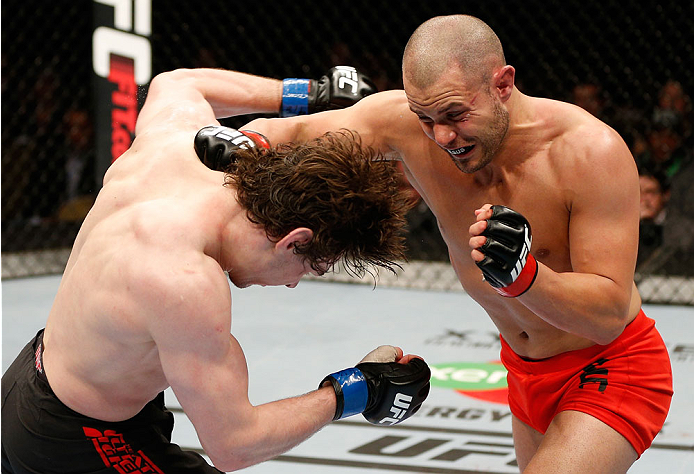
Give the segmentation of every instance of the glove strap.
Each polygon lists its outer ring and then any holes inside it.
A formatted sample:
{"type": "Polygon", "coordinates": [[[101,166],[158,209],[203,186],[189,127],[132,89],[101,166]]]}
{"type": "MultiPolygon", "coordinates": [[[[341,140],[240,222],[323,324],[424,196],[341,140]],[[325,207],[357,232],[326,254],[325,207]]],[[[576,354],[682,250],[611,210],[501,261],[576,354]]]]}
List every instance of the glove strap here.
{"type": "Polygon", "coordinates": [[[330,381],[335,391],[337,403],[333,421],[357,414],[362,413],[366,408],[368,400],[368,388],[364,374],[358,368],[350,368],[329,375],[322,380],[319,387],[326,381],[330,381]]]}
{"type": "Polygon", "coordinates": [[[269,140],[261,133],[249,130],[240,130],[240,132],[249,137],[253,140],[256,146],[265,149],[270,149],[271,146],[269,140]]]}
{"type": "Polygon", "coordinates": [[[505,287],[498,288],[494,287],[495,290],[504,297],[517,297],[522,295],[531,287],[535,280],[538,272],[538,265],[532,254],[528,253],[526,263],[516,280],[511,284],[505,287]]]}
{"type": "Polygon", "coordinates": [[[310,88],[310,79],[287,78],[283,80],[283,90],[280,117],[289,117],[297,115],[304,115],[308,113],[309,99],[308,95],[310,88]]]}

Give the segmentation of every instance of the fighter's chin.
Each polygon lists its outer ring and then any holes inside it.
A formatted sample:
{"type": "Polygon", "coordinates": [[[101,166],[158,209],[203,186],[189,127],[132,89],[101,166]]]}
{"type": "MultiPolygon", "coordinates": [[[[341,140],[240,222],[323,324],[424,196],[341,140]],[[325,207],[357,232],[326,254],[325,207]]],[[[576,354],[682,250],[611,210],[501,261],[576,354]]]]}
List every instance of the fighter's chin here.
{"type": "Polygon", "coordinates": [[[244,281],[240,281],[232,276],[231,274],[227,273],[227,275],[229,282],[237,288],[242,289],[250,287],[252,283],[244,281]]]}
{"type": "Polygon", "coordinates": [[[463,156],[449,153],[454,164],[459,170],[467,174],[472,174],[486,167],[491,161],[490,157],[481,150],[477,150],[476,146],[474,151],[473,150],[463,156]]]}

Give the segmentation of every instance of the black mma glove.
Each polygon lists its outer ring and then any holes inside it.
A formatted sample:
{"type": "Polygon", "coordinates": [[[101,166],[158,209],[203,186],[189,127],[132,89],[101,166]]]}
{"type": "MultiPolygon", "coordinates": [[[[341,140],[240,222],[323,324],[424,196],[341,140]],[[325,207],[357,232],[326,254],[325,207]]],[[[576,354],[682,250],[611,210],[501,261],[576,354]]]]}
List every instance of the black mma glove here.
{"type": "Polygon", "coordinates": [[[337,405],[333,421],[360,413],[371,423],[376,424],[394,425],[408,418],[419,409],[429,393],[431,372],[428,366],[422,359],[415,358],[406,364],[394,362],[369,362],[363,361],[352,368],[328,375],[321,383],[321,387],[326,381],[331,383],[336,393],[337,405]]]}
{"type": "Polygon", "coordinates": [[[232,128],[221,126],[206,126],[198,131],[194,140],[194,146],[196,153],[201,161],[208,167],[214,170],[221,171],[225,170],[230,164],[236,161],[236,152],[240,149],[247,149],[259,147],[267,149],[270,148],[269,140],[261,134],[251,131],[240,131],[232,128]]]}
{"type": "Polygon", "coordinates": [[[329,70],[327,74],[318,80],[290,78],[284,79],[282,101],[280,116],[286,117],[342,108],[352,105],[367,95],[377,92],[377,88],[368,77],[358,72],[352,66],[338,66],[329,70]]]}
{"type": "Polygon", "coordinates": [[[526,292],[534,282],[538,271],[538,264],[530,252],[532,237],[530,225],[526,218],[509,208],[499,205],[493,205],[491,218],[487,220],[487,227],[481,235],[487,236],[485,244],[477,249],[485,255],[484,259],[476,263],[483,273],[485,280],[501,295],[507,297],[517,297],[526,292]]]}

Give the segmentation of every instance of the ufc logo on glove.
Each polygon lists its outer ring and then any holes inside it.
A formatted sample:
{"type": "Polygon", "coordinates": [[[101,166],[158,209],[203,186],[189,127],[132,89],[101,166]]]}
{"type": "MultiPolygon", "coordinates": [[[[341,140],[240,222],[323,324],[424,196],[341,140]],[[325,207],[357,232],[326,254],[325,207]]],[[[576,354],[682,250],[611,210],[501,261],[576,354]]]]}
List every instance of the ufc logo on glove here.
{"type": "Polygon", "coordinates": [[[335,68],[339,76],[338,81],[338,87],[343,90],[347,84],[352,88],[351,92],[353,95],[357,95],[358,89],[358,76],[357,72],[355,68],[350,66],[337,66],[335,68]]]}

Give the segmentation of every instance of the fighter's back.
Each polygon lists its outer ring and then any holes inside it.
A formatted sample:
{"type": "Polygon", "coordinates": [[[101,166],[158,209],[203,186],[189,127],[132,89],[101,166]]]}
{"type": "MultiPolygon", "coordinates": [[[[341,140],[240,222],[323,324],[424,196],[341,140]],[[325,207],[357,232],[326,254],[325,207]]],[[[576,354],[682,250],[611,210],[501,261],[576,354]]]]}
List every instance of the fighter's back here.
{"type": "Polygon", "coordinates": [[[173,303],[157,297],[157,291],[169,284],[166,280],[180,267],[201,268],[225,280],[217,264],[204,253],[204,237],[197,223],[209,200],[217,194],[230,192],[222,186],[217,173],[212,173],[198,163],[192,145],[193,133],[179,132],[167,134],[166,139],[158,134],[143,134],[136,139],[132,147],[111,166],[104,181],[104,185],[77,238],[46,325],[44,363],[51,386],[63,403],[83,414],[104,420],[117,420],[131,417],[159,392],[168,386],[149,327],[153,318],[161,318],[167,305],[173,303]]]}

